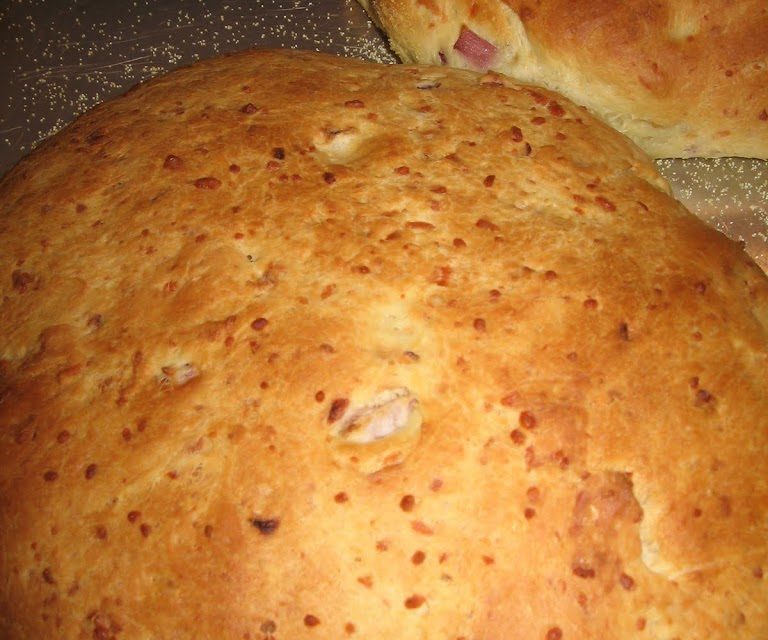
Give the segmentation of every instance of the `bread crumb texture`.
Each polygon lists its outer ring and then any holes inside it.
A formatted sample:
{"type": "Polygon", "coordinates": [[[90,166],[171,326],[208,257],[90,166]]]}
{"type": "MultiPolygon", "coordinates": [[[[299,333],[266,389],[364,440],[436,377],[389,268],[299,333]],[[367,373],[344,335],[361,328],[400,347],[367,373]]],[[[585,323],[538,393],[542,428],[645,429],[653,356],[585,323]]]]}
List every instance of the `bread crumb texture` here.
{"type": "Polygon", "coordinates": [[[156,79],[84,115],[14,168],[0,184],[0,636],[7,638],[238,638],[256,640],[339,637],[471,640],[550,640],[628,638],[751,639],[768,637],[768,531],[768,282],[741,249],[675,203],[650,161],[627,140],[554,93],[463,70],[374,64],[311,53],[259,51],[210,60],[156,79]]]}

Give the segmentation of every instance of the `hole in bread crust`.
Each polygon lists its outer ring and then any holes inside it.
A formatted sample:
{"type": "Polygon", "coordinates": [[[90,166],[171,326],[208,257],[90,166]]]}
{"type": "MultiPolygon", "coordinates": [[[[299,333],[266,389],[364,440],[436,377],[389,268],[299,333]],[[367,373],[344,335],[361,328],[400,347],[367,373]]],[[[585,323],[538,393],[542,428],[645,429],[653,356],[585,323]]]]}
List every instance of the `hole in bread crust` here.
{"type": "Polygon", "coordinates": [[[407,388],[395,388],[380,392],[364,404],[350,407],[338,421],[334,423],[329,435],[331,450],[336,461],[344,466],[350,466],[364,473],[373,473],[381,469],[401,463],[415,446],[420,438],[422,418],[418,400],[407,388]]]}
{"type": "Polygon", "coordinates": [[[201,375],[193,363],[184,363],[177,366],[171,365],[163,366],[161,370],[161,375],[158,376],[158,380],[161,386],[166,387],[170,386],[179,387],[184,385],[191,380],[201,375]]]}
{"type": "Polygon", "coordinates": [[[439,79],[428,77],[422,77],[418,82],[416,86],[419,89],[423,90],[436,89],[441,87],[441,83],[439,79]]]}
{"type": "Polygon", "coordinates": [[[370,403],[354,410],[333,429],[336,437],[343,439],[348,443],[365,444],[390,436],[407,427],[410,420],[418,404],[417,399],[411,395],[408,389],[400,388],[382,392],[373,398],[370,403]]]}
{"type": "Polygon", "coordinates": [[[326,161],[332,164],[343,164],[354,159],[357,154],[357,149],[362,139],[360,133],[356,127],[347,127],[342,129],[326,129],[320,137],[314,141],[317,151],[323,155],[326,161]]]}

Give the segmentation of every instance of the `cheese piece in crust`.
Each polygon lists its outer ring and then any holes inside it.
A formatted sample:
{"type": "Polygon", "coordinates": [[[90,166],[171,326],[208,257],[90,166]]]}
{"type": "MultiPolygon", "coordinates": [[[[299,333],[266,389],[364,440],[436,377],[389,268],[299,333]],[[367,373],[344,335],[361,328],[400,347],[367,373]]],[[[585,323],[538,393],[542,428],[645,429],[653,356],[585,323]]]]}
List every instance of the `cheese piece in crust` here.
{"type": "Polygon", "coordinates": [[[0,184],[0,429],[0,636],[17,640],[47,638],[350,638],[542,640],[652,638],[727,640],[768,637],[766,421],[768,282],[749,257],[676,203],[644,154],[625,139],[558,95],[459,69],[373,65],[315,54],[264,51],[208,61],[152,81],[80,118],[11,171],[0,184]]]}
{"type": "Polygon", "coordinates": [[[665,0],[661,2],[602,0],[361,0],[377,24],[385,30],[396,53],[405,61],[497,70],[521,81],[541,85],[559,91],[624,133],[654,157],[729,156],[768,158],[768,4],[763,0],[742,0],[726,3],[709,0],[665,0]]]}

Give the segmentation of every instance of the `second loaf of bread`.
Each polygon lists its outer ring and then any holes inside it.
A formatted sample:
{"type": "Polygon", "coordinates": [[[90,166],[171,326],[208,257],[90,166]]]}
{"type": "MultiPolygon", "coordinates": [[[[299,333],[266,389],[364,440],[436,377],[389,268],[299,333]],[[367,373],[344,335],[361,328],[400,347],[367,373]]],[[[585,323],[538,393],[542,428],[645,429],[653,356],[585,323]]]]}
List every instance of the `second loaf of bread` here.
{"type": "Polygon", "coordinates": [[[732,156],[768,158],[768,4],[763,0],[741,0],[725,3],[714,0],[665,0],[653,3],[642,0],[547,0],[540,2],[516,0],[360,0],[378,24],[385,30],[395,50],[404,61],[500,71],[518,80],[544,86],[561,92],[630,137],[653,157],[732,156]]]}

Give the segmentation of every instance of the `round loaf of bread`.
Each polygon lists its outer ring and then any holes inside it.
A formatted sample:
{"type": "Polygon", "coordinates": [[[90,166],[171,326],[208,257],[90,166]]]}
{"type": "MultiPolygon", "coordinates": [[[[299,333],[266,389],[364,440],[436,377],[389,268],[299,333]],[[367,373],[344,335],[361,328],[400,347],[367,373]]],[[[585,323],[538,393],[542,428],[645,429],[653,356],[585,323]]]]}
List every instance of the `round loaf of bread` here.
{"type": "Polygon", "coordinates": [[[662,638],[721,640],[768,638],[768,474],[768,281],[742,250],[677,204],[647,158],[630,142],[560,96],[489,75],[445,68],[380,65],[310,53],[257,51],[201,63],[158,78],[86,114],[14,168],[0,183],[0,436],[0,636],[7,638],[149,639],[153,638],[531,640],[662,638]]]}
{"type": "Polygon", "coordinates": [[[655,157],[695,157],[742,156],[768,159],[768,3],[764,0],[656,0],[473,0],[359,0],[377,24],[386,32],[394,50],[404,61],[500,71],[520,81],[529,82],[559,91],[618,129],[655,157]]]}

